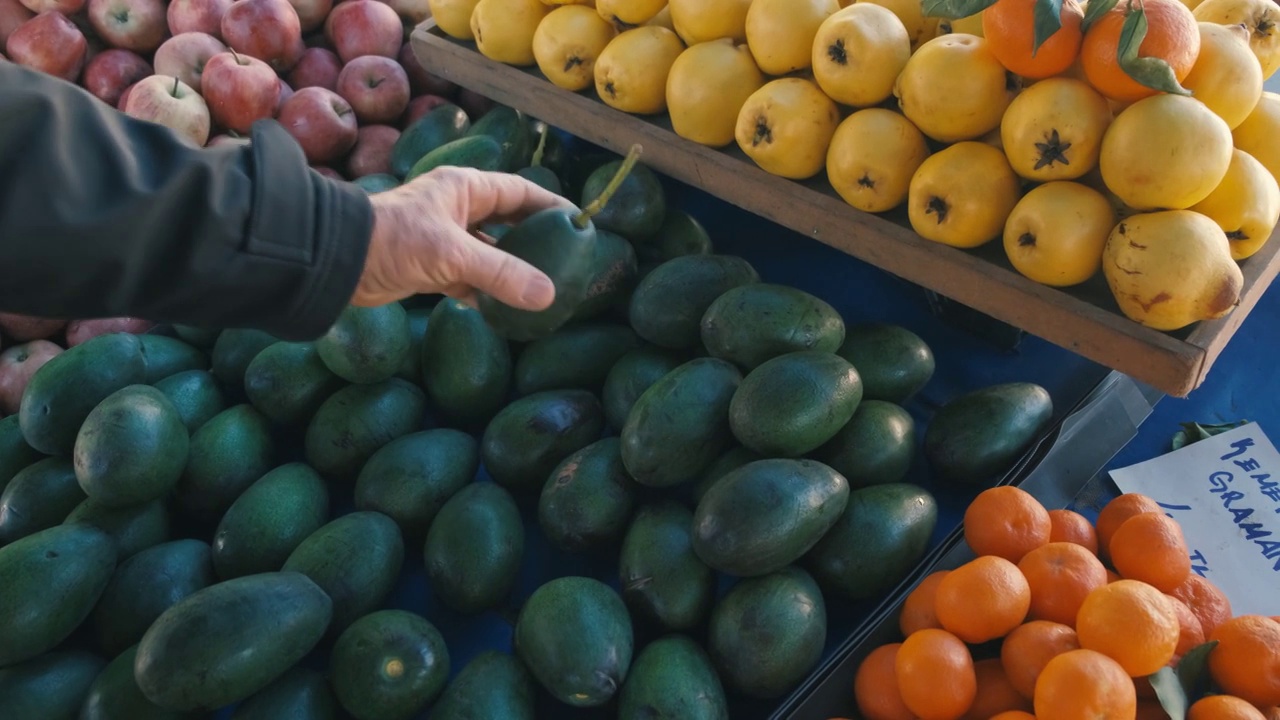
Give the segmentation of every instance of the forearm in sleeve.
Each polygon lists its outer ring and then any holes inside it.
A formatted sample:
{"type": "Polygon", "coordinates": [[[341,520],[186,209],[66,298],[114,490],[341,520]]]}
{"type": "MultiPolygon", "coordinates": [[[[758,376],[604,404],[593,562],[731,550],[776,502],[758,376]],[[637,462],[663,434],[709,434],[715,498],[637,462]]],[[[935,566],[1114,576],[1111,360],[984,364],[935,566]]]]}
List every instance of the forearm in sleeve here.
{"type": "Polygon", "coordinates": [[[311,172],[299,147],[276,122],[263,121],[254,126],[251,145],[197,149],[163,126],[131,119],[72,85],[0,59],[0,311],[51,317],[80,318],[128,316],[208,327],[256,327],[286,339],[308,339],[323,333],[350,299],[363,267],[373,222],[371,205],[361,189],[311,172]]]}

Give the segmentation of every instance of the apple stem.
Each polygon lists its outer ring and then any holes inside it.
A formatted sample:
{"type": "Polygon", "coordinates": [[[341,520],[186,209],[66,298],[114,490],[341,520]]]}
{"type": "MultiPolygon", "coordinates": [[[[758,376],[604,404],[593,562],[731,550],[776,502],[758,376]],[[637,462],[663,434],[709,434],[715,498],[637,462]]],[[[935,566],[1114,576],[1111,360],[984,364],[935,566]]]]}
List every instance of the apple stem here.
{"type": "Polygon", "coordinates": [[[593,217],[603,210],[613,195],[619,188],[633,169],[642,153],[642,145],[633,143],[621,165],[600,195],[577,215],[573,219],[574,225],[580,229],[585,229],[593,217]]]}
{"type": "Polygon", "coordinates": [[[546,144],[550,128],[548,124],[544,123],[540,135],[538,144],[532,156],[531,167],[540,167],[542,163],[546,144]]]}
{"type": "Polygon", "coordinates": [[[180,79],[175,76],[172,94],[173,97],[178,97],[180,79]]]}

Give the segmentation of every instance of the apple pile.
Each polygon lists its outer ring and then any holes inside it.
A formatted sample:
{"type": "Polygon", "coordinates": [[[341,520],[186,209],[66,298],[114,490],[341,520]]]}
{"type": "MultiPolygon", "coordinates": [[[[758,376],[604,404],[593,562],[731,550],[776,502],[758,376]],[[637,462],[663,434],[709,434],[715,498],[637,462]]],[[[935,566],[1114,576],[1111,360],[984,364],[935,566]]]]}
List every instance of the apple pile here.
{"type": "Polygon", "coordinates": [[[490,101],[430,74],[419,64],[407,41],[409,31],[431,13],[426,0],[0,0],[0,57],[80,85],[102,101],[131,116],[168,127],[199,147],[242,141],[255,121],[275,117],[299,144],[312,167],[327,175],[352,179],[389,170],[390,149],[404,127],[443,102],[455,102],[474,119],[491,107],[490,101]]]}
{"type": "Polygon", "coordinates": [[[16,314],[0,313],[0,343],[4,343],[0,356],[0,417],[17,413],[22,395],[30,379],[44,364],[67,348],[75,346],[100,335],[119,332],[139,334],[149,331],[156,324],[136,318],[120,318],[77,320],[70,321],[32,317],[16,314]]]}

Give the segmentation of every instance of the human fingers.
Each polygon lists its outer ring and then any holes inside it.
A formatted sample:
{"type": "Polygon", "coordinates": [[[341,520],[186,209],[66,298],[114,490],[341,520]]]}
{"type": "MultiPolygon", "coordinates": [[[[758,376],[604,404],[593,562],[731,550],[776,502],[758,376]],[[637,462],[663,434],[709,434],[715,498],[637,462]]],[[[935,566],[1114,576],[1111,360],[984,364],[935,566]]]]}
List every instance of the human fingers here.
{"type": "Polygon", "coordinates": [[[463,262],[456,281],[470,286],[493,297],[503,303],[516,308],[534,311],[546,309],[555,299],[555,286],[547,275],[530,264],[506,252],[484,242],[458,229],[450,234],[449,242],[464,243],[463,262]]]}
{"type": "Polygon", "coordinates": [[[562,208],[568,210],[577,210],[576,206],[569,200],[517,175],[504,173],[472,170],[459,174],[467,199],[468,223],[493,218],[517,219],[548,208],[562,208]]]}

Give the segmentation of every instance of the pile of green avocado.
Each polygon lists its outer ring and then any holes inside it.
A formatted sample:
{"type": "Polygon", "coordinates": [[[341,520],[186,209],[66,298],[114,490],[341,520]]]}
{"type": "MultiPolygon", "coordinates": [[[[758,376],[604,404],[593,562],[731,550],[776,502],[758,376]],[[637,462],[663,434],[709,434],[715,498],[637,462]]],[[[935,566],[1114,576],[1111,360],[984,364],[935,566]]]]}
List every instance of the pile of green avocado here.
{"type": "MultiPolygon", "coordinates": [[[[931,379],[934,356],[916,334],[889,325],[850,325],[827,302],[798,289],[764,282],[742,258],[716,254],[698,221],[671,207],[651,170],[605,157],[548,163],[529,173],[576,192],[584,207],[616,179],[608,204],[523,255],[546,268],[558,247],[586,248],[586,261],[556,264],[553,277],[564,292],[558,321],[425,297],[377,308],[348,308],[323,339],[286,343],[258,330],[174,328],[174,334],[104,335],[59,354],[32,378],[19,414],[0,420],[0,716],[6,720],[179,720],[235,705],[233,720],[368,720],[534,718],[537,686],[567,706],[605,707],[624,720],[728,718],[728,696],[776,700],[813,671],[827,642],[827,606],[880,597],[911,572],[928,548],[938,511],[930,492],[904,481],[921,445],[936,477],[946,482],[986,483],[1011,465],[1044,428],[1052,412],[1048,395],[1034,384],[1002,385],[956,399],[939,410],[922,439],[903,404],[931,379]],[[458,614],[507,610],[513,622],[513,653],[485,651],[455,673],[442,635],[427,617],[386,604],[402,577],[424,571],[431,594],[458,614]],[[528,517],[558,551],[616,558],[617,586],[587,577],[548,578],[519,608],[511,605],[526,553],[528,517]],[[406,548],[422,549],[422,565],[406,568],[406,548]],[[723,596],[716,591],[723,575],[740,579],[723,596]]],[[[398,163],[405,175],[499,147],[498,169],[522,169],[551,144],[528,119],[499,108],[480,142],[398,163]]],[[[494,227],[504,243],[530,230],[494,227]]]]}

